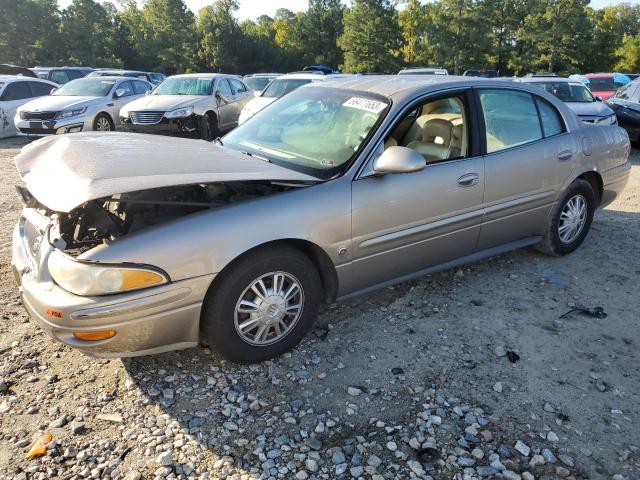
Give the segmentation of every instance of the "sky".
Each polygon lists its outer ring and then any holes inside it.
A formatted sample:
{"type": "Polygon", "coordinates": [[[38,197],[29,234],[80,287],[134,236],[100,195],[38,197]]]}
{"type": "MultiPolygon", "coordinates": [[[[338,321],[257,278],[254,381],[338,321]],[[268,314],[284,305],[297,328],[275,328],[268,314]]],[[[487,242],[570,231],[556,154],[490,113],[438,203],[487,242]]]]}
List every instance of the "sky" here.
{"type": "MultiPolygon", "coordinates": [[[[263,14],[273,16],[278,8],[286,8],[295,12],[298,11],[306,10],[309,0],[239,0],[240,7],[236,16],[242,20],[249,18],[254,19],[263,14]]],[[[196,12],[204,6],[212,4],[212,0],[185,0],[186,4],[192,11],[196,12]]],[[[601,8],[605,6],[618,4],[624,2],[621,0],[592,0],[590,5],[594,8],[601,8]]],[[[58,0],[60,6],[64,8],[70,4],[72,0],[58,0]]],[[[639,4],[640,0],[626,0],[627,3],[635,4],[639,4]]],[[[349,4],[349,0],[344,1],[349,4]]],[[[138,0],[141,4],[143,1],[138,0]]]]}

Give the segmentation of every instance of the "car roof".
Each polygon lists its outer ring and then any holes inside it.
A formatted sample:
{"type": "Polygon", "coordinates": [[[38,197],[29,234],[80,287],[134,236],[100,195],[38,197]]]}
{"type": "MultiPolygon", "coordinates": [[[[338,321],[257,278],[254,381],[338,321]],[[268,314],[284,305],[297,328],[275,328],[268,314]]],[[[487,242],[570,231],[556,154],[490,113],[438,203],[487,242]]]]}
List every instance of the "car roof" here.
{"type": "Polygon", "coordinates": [[[18,81],[23,80],[34,81],[42,83],[50,84],[55,86],[59,86],[58,85],[50,81],[43,79],[32,77],[20,75],[0,75],[0,81],[5,83],[9,83],[13,81],[18,81]]]}
{"type": "Polygon", "coordinates": [[[332,79],[349,77],[353,77],[358,76],[353,74],[327,74],[307,72],[298,72],[294,73],[290,73],[281,75],[276,78],[276,80],[281,79],[290,79],[313,80],[328,80],[332,79]]]}
{"type": "Polygon", "coordinates": [[[566,83],[578,85],[585,85],[577,80],[567,78],[563,77],[555,77],[551,76],[547,77],[537,76],[539,77],[522,77],[515,80],[524,83],[546,83],[550,82],[561,83],[566,83]]]}
{"type": "Polygon", "coordinates": [[[234,77],[241,78],[234,75],[230,75],[218,73],[187,73],[183,74],[173,75],[166,78],[186,78],[190,77],[192,78],[213,79],[219,77],[234,77]]]}
{"type": "Polygon", "coordinates": [[[605,78],[612,77],[615,75],[612,73],[593,73],[591,74],[587,74],[583,75],[586,76],[588,78],[605,78]]]}
{"type": "MultiPolygon", "coordinates": [[[[451,87],[467,88],[474,86],[490,87],[501,86],[513,89],[517,82],[492,78],[472,77],[445,75],[367,75],[365,76],[354,76],[350,78],[344,78],[322,82],[315,82],[310,85],[306,85],[302,88],[316,87],[327,88],[331,87],[359,92],[364,92],[401,99],[410,98],[420,94],[451,87]]],[[[521,83],[519,88],[539,94],[537,87],[527,86],[521,83]]]]}
{"type": "Polygon", "coordinates": [[[436,67],[409,67],[401,69],[401,72],[409,72],[407,71],[417,72],[421,71],[430,72],[443,71],[447,71],[447,69],[446,68],[436,67]]]}
{"type": "Polygon", "coordinates": [[[284,75],[281,73],[255,73],[253,74],[248,74],[244,76],[244,78],[259,77],[275,77],[284,75]]]}

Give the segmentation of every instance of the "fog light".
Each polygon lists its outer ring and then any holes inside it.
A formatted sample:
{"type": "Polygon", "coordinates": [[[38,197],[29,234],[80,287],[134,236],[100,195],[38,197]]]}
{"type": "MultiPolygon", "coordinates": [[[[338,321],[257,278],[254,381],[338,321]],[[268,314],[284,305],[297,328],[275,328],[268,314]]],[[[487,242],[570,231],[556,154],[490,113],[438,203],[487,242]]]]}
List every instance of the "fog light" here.
{"type": "Polygon", "coordinates": [[[67,133],[74,133],[82,131],[82,126],[75,126],[67,129],[67,133]]]}
{"type": "Polygon", "coordinates": [[[110,330],[106,331],[86,332],[74,332],[73,335],[76,339],[84,341],[97,341],[110,339],[116,335],[116,331],[110,330]]]}

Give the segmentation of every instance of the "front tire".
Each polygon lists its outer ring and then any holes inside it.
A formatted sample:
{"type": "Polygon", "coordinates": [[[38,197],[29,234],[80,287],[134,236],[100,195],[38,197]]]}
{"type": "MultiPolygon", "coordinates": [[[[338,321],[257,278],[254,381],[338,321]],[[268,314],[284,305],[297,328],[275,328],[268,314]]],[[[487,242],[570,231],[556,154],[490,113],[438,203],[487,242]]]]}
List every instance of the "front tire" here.
{"type": "Polygon", "coordinates": [[[315,266],[306,255],[289,246],[273,246],[259,249],[242,257],[219,276],[205,298],[201,320],[204,337],[226,358],[237,363],[255,363],[281,355],[296,346],[313,325],[322,296],[320,276],[315,266]]]}
{"type": "Polygon", "coordinates": [[[210,114],[206,114],[201,117],[200,123],[200,138],[206,141],[211,141],[218,137],[218,129],[216,119],[210,114]]]}
{"type": "Polygon", "coordinates": [[[571,184],[555,207],[551,215],[550,221],[542,241],[535,248],[546,254],[554,256],[561,256],[571,253],[581,245],[589,232],[595,210],[597,205],[596,196],[590,183],[582,179],[577,179],[571,184]]]}
{"type": "Polygon", "coordinates": [[[93,125],[93,131],[114,131],[115,129],[113,122],[107,114],[101,113],[95,117],[93,125]]]}

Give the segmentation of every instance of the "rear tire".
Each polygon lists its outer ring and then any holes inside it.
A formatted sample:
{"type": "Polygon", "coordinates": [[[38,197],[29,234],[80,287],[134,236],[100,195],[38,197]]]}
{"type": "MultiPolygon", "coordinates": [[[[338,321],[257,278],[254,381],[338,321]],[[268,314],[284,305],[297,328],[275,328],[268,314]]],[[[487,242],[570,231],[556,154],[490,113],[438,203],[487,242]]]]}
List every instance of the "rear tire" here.
{"type": "Polygon", "coordinates": [[[322,296],[321,279],[316,267],[308,257],[292,247],[281,245],[262,248],[244,255],[220,275],[205,297],[201,319],[202,332],[207,341],[226,358],[236,363],[256,363],[281,355],[296,346],[313,325],[322,296]]]}
{"type": "Polygon", "coordinates": [[[93,125],[93,131],[114,131],[115,127],[113,122],[109,115],[104,113],[100,113],[95,117],[93,125]]]}
{"type": "Polygon", "coordinates": [[[581,245],[589,232],[597,203],[595,194],[590,183],[583,179],[576,179],[567,189],[552,211],[549,224],[542,241],[535,247],[540,251],[551,256],[561,256],[571,253],[581,245]]]}

